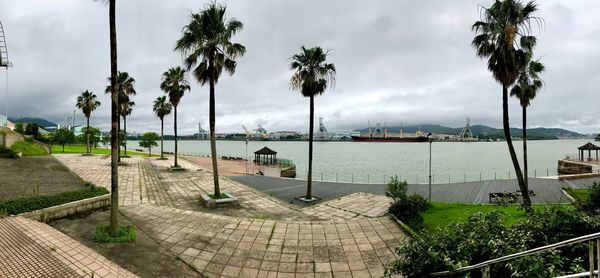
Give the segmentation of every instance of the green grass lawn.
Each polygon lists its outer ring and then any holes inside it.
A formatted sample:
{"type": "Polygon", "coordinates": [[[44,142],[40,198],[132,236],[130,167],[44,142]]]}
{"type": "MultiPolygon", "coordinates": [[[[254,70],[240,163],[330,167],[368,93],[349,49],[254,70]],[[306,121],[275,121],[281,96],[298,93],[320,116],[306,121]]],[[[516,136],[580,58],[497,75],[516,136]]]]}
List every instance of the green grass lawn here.
{"type": "Polygon", "coordinates": [[[23,157],[24,156],[41,156],[48,155],[48,154],[45,149],[36,144],[30,142],[24,141],[19,141],[14,143],[10,148],[17,152],[22,152],[23,157]]]}
{"type": "Polygon", "coordinates": [[[575,189],[565,188],[564,190],[571,196],[579,203],[584,202],[587,200],[590,194],[591,190],[589,189],[575,189]]]}
{"type": "MultiPolygon", "coordinates": [[[[485,213],[494,210],[498,210],[504,213],[504,220],[507,225],[514,223],[520,219],[525,217],[525,211],[518,204],[505,206],[493,205],[479,205],[469,204],[447,203],[432,203],[432,207],[422,215],[424,219],[425,229],[432,232],[436,227],[443,226],[456,221],[465,221],[470,214],[481,212],[485,213]]],[[[550,204],[548,205],[534,205],[534,208],[542,208],[552,206],[560,206],[557,204],[550,204]]]]}
{"type": "MultiPolygon", "coordinates": [[[[55,154],[61,153],[78,154],[82,154],[86,153],[86,145],[65,145],[64,152],[62,146],[58,145],[52,145],[52,153],[57,153],[55,154]]],[[[106,148],[92,148],[92,154],[110,154],[111,150],[106,148]]],[[[148,156],[148,152],[141,152],[129,150],[127,152],[128,155],[137,155],[148,156]]],[[[160,156],[153,152],[152,156],[160,156]]],[[[121,149],[121,155],[124,155],[124,151],[121,149]]]]}

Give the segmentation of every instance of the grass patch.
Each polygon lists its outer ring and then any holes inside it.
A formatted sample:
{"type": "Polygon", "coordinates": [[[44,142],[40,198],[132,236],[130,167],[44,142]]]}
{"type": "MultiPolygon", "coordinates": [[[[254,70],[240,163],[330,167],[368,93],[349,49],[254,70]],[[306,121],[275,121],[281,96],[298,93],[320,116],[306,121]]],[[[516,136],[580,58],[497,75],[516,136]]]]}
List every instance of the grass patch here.
{"type": "Polygon", "coordinates": [[[589,197],[591,190],[589,189],[579,189],[565,188],[564,190],[571,196],[575,199],[577,203],[582,203],[586,202],[589,197]]]}
{"type": "Polygon", "coordinates": [[[96,187],[90,184],[90,188],[86,189],[60,193],[55,195],[45,195],[25,197],[14,199],[0,204],[0,211],[4,211],[5,213],[14,215],[18,214],[55,206],[76,201],[90,198],[107,194],[109,193],[107,189],[100,187],[96,187]]]}
{"type": "MultiPolygon", "coordinates": [[[[52,153],[59,153],[78,154],[82,154],[86,153],[86,145],[65,145],[64,153],[61,145],[52,145],[52,153]]],[[[111,154],[111,149],[107,148],[92,148],[92,154],[98,154],[102,155],[111,154]]],[[[148,156],[148,152],[141,152],[128,150],[127,153],[129,155],[135,155],[148,156]]],[[[152,154],[153,157],[158,157],[160,154],[152,154]]],[[[121,150],[121,155],[125,155],[124,150],[121,150]]]]}
{"type": "MultiPolygon", "coordinates": [[[[422,214],[424,220],[425,230],[432,231],[441,226],[445,226],[453,222],[467,220],[469,215],[480,212],[485,213],[489,212],[493,210],[497,210],[503,213],[503,221],[506,225],[510,225],[525,217],[526,216],[525,212],[519,204],[503,206],[495,205],[480,205],[470,204],[448,203],[439,203],[433,202],[431,207],[426,212],[422,214]]],[[[545,205],[534,205],[534,208],[542,208],[554,206],[564,206],[566,205],[552,204],[545,205]]]]}
{"type": "Polygon", "coordinates": [[[96,228],[94,236],[93,241],[103,243],[135,243],[136,239],[136,234],[135,227],[131,226],[123,226],[119,227],[119,234],[116,238],[111,236],[109,230],[109,225],[101,225],[96,228]]]}
{"type": "Polygon", "coordinates": [[[221,193],[221,194],[217,196],[213,194],[208,194],[208,196],[212,199],[216,199],[216,200],[220,199],[224,199],[229,198],[229,196],[225,194],[221,193]]]}
{"type": "Polygon", "coordinates": [[[23,157],[24,156],[41,156],[48,155],[48,154],[45,149],[34,143],[23,140],[14,143],[10,148],[16,152],[22,152],[23,157]]]}

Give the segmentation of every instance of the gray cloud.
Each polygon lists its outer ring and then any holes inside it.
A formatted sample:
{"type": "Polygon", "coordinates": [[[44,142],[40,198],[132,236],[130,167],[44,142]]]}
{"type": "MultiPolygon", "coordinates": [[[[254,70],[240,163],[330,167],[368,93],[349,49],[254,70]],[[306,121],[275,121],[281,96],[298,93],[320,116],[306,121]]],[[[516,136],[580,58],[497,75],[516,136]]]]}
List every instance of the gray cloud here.
{"type": "MultiPolygon", "coordinates": [[[[246,28],[233,38],[247,47],[248,53],[239,60],[235,76],[222,76],[217,87],[217,132],[241,132],[242,123],[251,128],[260,124],[271,130],[308,130],[308,100],[289,88],[289,58],[303,46],[319,45],[331,51],[330,61],[336,64],[338,72],[336,85],[316,100],[316,115],[324,118],[329,129],[361,128],[368,122],[387,121],[388,125],[437,123],[459,127],[468,116],[474,124],[501,126],[501,89],[486,69],[485,61],[476,58],[470,43],[473,36],[469,26],[478,18],[477,4],[489,6],[492,1],[317,1],[292,1],[258,0],[254,1],[227,1],[228,14],[244,22],[246,28]]],[[[61,1],[23,0],[0,2],[0,18],[6,30],[10,55],[15,67],[10,70],[9,114],[13,116],[38,116],[60,123],[72,113],[76,96],[83,90],[93,90],[104,104],[92,116],[92,124],[109,129],[110,99],[103,93],[109,71],[108,22],[107,7],[95,1],[61,1]]],[[[596,107],[599,102],[600,62],[600,19],[594,15],[600,4],[590,0],[567,6],[562,0],[541,1],[539,15],[546,20],[546,30],[540,34],[536,56],[540,57],[548,69],[543,76],[547,86],[533,102],[528,114],[530,126],[561,127],[583,132],[597,132],[600,125],[596,107]]],[[[119,69],[135,76],[138,95],[133,98],[137,104],[128,123],[130,130],[143,131],[158,130],[159,122],[150,109],[152,101],[163,93],[159,90],[160,76],[168,68],[182,64],[182,55],[173,51],[174,42],[178,39],[191,11],[199,11],[205,4],[194,0],[169,1],[118,1],[117,22],[119,53],[119,69]]],[[[206,128],[208,121],[208,87],[202,87],[190,77],[193,89],[184,96],[179,108],[180,134],[195,132],[198,121],[206,128]]],[[[513,99],[511,111],[512,124],[520,127],[520,109],[513,99]]],[[[173,129],[170,120],[166,125],[167,130],[173,129]]],[[[83,116],[77,111],[78,119],[83,123],[83,116]]],[[[2,93],[0,102],[6,102],[2,93]]]]}

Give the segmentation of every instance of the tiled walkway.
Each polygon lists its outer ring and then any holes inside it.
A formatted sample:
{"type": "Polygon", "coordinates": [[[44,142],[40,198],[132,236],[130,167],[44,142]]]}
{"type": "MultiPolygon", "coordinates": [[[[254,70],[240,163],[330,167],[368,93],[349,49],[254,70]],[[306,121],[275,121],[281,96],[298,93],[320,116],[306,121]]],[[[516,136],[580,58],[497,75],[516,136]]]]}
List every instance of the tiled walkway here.
{"type": "Polygon", "coordinates": [[[0,277],[112,277],[137,277],[99,254],[49,226],[43,223],[20,217],[5,217],[0,219],[0,277]]]}
{"type": "MultiPolygon", "coordinates": [[[[180,259],[206,276],[256,277],[382,277],[383,265],[396,259],[393,250],[405,240],[405,235],[394,221],[384,215],[390,202],[387,197],[363,193],[356,193],[311,207],[301,208],[284,202],[227,178],[220,178],[221,190],[239,198],[241,208],[233,209],[205,210],[198,203],[199,193],[213,191],[212,172],[181,159],[179,163],[189,171],[182,172],[168,172],[167,167],[173,162],[139,157],[124,158],[128,166],[119,166],[121,211],[128,219],[180,259]]],[[[55,155],[60,161],[85,180],[110,189],[109,160],[99,156],[55,155]]]]}

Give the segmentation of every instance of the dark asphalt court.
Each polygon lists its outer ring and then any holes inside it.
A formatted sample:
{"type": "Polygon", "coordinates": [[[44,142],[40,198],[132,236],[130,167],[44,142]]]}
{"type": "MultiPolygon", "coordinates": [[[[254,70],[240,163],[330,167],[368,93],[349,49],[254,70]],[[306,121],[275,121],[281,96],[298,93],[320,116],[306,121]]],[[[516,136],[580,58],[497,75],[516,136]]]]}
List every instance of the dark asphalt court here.
{"type": "MultiPolygon", "coordinates": [[[[489,193],[498,192],[513,192],[519,189],[515,179],[497,180],[447,184],[432,184],[432,200],[437,202],[489,204],[489,193]]],[[[258,176],[239,176],[230,178],[239,182],[288,202],[292,201],[295,197],[303,196],[306,192],[306,181],[293,179],[258,176]]],[[[591,186],[594,181],[600,182],[600,177],[566,181],[538,178],[529,178],[529,187],[536,193],[532,198],[532,203],[566,203],[570,200],[560,189],[564,187],[571,188],[583,188],[591,186]]],[[[357,192],[361,192],[384,195],[387,188],[385,184],[357,184],[313,181],[313,195],[321,197],[321,202],[334,199],[357,192]]],[[[412,184],[408,186],[408,193],[415,193],[424,197],[428,197],[428,184],[422,184],[416,185],[412,184]]],[[[293,203],[301,206],[305,205],[295,199],[293,203]]]]}

